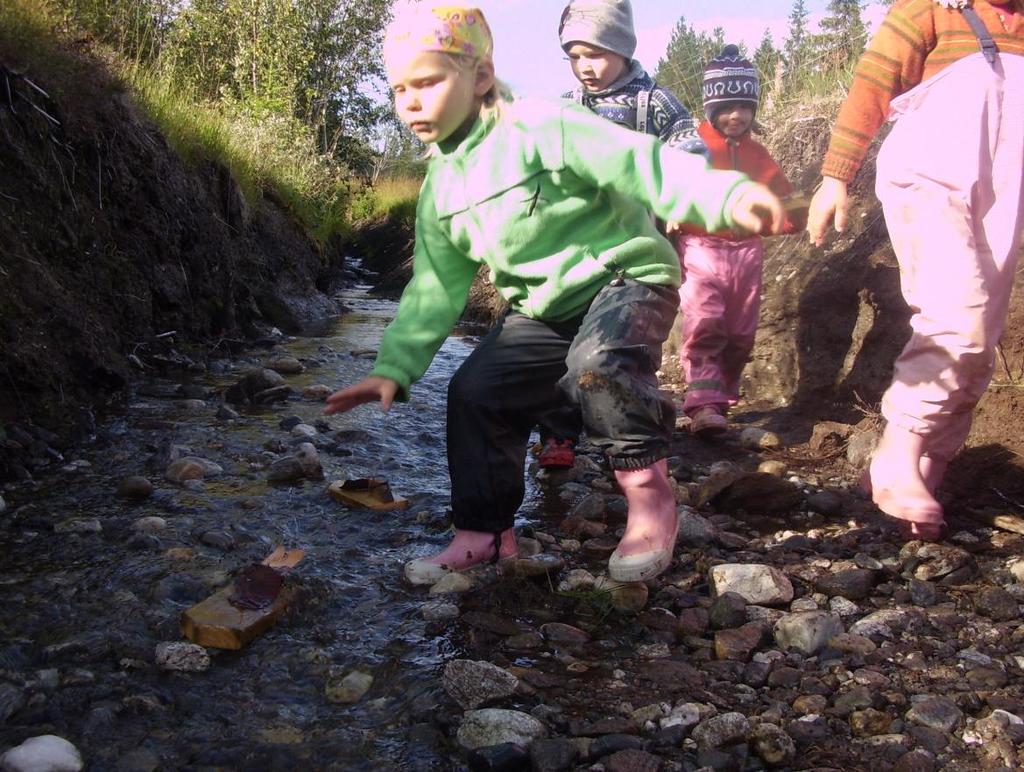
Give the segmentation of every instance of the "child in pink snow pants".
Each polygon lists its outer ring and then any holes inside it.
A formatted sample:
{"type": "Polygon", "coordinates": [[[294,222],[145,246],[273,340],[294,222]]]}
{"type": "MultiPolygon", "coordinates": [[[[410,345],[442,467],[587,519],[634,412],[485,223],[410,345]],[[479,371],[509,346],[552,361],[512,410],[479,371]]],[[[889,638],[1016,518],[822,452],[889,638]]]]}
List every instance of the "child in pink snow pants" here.
{"type": "MultiPolygon", "coordinates": [[[[762,277],[763,245],[761,237],[724,231],[710,234],[693,225],[679,226],[677,244],[685,279],[679,290],[682,334],[681,365],[688,388],[682,410],[691,418],[691,431],[703,437],[726,429],[726,410],[738,402],[740,377],[751,353],[759,318],[762,277]]],[[[779,198],[792,194],[792,186],[765,148],[750,136],[759,98],[759,81],[756,68],[741,56],[737,46],[729,45],[704,69],[703,104],[706,118],[697,129],[710,154],[712,168],[736,170],[769,187],[779,198]]],[[[791,233],[803,227],[788,222],[782,231],[791,233]]]]}
{"type": "Polygon", "coordinates": [[[884,116],[896,122],[878,157],[876,187],[899,264],[903,294],[912,311],[912,336],[895,363],[893,381],[881,403],[887,424],[863,482],[881,511],[902,521],[912,537],[931,540],[942,537],[945,513],[934,495],[948,464],[969,435],[973,411],[993,375],[996,346],[1002,334],[1018,258],[1024,211],[1024,22],[1018,0],[978,0],[962,10],[934,0],[903,0],[895,5],[858,67],[853,87],[837,122],[823,170],[825,178],[811,205],[808,229],[815,244],[821,242],[830,217],[841,231],[846,215],[846,183],[856,170],[861,148],[849,138],[858,134],[871,138],[884,116]],[[897,83],[914,86],[901,95],[897,83]],[[903,69],[893,73],[893,60],[903,69]]]}

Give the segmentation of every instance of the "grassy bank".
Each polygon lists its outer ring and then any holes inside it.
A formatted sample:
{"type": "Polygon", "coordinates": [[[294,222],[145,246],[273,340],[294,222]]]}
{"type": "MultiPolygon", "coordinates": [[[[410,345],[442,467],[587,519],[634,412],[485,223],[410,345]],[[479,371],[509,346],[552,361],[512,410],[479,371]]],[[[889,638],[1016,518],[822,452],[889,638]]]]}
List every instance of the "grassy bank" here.
{"type": "Polygon", "coordinates": [[[416,208],[422,176],[403,175],[380,179],[372,186],[366,188],[355,197],[352,207],[352,218],[354,222],[387,220],[397,225],[411,228],[414,224],[416,208]]]}
{"type": "Polygon", "coordinates": [[[193,98],[156,64],[129,62],[111,50],[90,42],[88,36],[61,31],[57,8],[39,0],[10,0],[0,4],[0,53],[8,65],[45,84],[56,94],[62,93],[71,73],[87,67],[80,57],[66,52],[86,50],[102,63],[110,76],[109,88],[125,87],[182,158],[192,164],[211,162],[228,168],[252,204],[269,193],[291,211],[310,233],[322,241],[349,232],[351,173],[342,163],[318,153],[311,130],[294,118],[229,102],[205,102],[193,98]]]}

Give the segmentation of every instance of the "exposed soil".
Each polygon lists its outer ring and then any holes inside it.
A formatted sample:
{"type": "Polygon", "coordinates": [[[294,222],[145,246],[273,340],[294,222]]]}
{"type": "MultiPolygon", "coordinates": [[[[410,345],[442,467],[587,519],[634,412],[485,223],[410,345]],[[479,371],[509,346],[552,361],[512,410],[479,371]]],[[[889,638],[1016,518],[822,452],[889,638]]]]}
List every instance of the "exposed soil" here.
{"type": "Polygon", "coordinates": [[[226,169],[206,162],[185,163],[137,107],[101,59],[89,52],[54,52],[45,71],[29,66],[16,41],[6,40],[0,30],[0,68],[22,73],[48,94],[44,97],[19,76],[12,77],[13,102],[0,101],[0,274],[0,422],[28,419],[65,435],[78,423],[87,429],[91,410],[122,393],[131,365],[149,367],[169,358],[181,363],[189,344],[224,342],[259,335],[275,326],[289,332],[339,311],[322,292],[343,263],[338,245],[327,251],[311,239],[297,221],[269,196],[250,203],[226,169]],[[28,104],[28,97],[54,118],[53,122],[28,104]]]}

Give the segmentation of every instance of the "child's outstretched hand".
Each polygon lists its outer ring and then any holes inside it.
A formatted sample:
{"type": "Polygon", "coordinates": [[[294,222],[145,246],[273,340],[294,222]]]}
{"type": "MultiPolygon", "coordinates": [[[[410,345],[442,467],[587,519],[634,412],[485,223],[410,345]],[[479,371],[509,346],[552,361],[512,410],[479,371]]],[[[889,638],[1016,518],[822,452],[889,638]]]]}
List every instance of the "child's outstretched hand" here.
{"type": "Polygon", "coordinates": [[[730,215],[735,224],[752,233],[764,235],[778,235],[782,232],[785,222],[785,214],[783,206],[779,198],[765,186],[757,183],[752,183],[745,186],[733,205],[730,215]]]}
{"type": "Polygon", "coordinates": [[[836,232],[842,232],[846,225],[848,217],[848,199],[847,184],[841,180],[826,176],[812,198],[808,212],[807,231],[813,244],[820,247],[823,241],[831,219],[836,232]]]}
{"type": "Polygon", "coordinates": [[[332,414],[347,411],[362,404],[373,401],[380,401],[382,412],[389,410],[399,389],[398,383],[390,379],[376,376],[371,376],[349,387],[336,391],[328,396],[325,414],[332,414]]]}

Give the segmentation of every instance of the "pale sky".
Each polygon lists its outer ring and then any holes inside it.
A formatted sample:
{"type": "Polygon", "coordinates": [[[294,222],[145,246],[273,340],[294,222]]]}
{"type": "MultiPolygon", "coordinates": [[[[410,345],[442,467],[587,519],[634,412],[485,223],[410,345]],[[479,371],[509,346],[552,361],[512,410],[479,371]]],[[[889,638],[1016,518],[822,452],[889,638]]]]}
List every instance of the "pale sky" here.
{"type": "MultiPolygon", "coordinates": [[[[559,19],[567,0],[476,0],[489,22],[495,39],[495,63],[497,74],[520,94],[556,96],[573,88],[575,83],[558,42],[557,31],[559,19]]],[[[681,16],[697,30],[709,32],[719,25],[724,29],[729,42],[745,42],[751,52],[756,48],[766,28],[771,30],[777,46],[781,46],[788,29],[788,17],[793,5],[792,0],[632,0],[635,27],[638,39],[636,58],[653,74],[681,16]]],[[[806,0],[811,30],[815,29],[827,6],[827,0],[806,0]]],[[[876,30],[885,10],[876,2],[868,2],[863,15],[872,30],[876,30]]]]}

